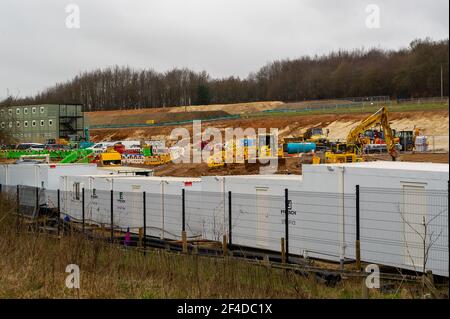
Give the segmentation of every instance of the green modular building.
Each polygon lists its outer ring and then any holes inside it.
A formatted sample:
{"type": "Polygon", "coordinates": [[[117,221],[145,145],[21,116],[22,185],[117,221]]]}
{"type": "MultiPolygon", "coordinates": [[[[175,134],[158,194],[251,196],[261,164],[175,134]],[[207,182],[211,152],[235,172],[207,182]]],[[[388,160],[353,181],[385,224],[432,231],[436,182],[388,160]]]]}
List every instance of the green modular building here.
{"type": "Polygon", "coordinates": [[[57,140],[62,138],[73,141],[79,141],[84,139],[84,120],[83,105],[79,104],[43,104],[39,105],[13,106],[0,106],[0,128],[5,131],[18,143],[34,142],[35,143],[46,143],[50,140],[57,140]]]}

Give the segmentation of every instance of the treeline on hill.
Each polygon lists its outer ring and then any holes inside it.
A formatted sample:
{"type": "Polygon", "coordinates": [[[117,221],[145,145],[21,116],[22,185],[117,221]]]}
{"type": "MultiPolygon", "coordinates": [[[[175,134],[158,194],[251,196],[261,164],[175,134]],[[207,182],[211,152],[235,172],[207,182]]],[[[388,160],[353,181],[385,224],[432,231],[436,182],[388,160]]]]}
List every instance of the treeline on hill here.
{"type": "Polygon", "coordinates": [[[231,103],[268,100],[297,101],[312,99],[339,98],[355,96],[367,96],[386,95],[396,98],[439,96],[441,84],[441,66],[443,67],[444,95],[448,96],[448,77],[449,43],[448,39],[439,41],[425,39],[412,41],[408,48],[392,51],[377,49],[333,52],[327,55],[310,57],[306,56],[293,60],[276,61],[268,64],[255,73],[251,73],[247,78],[232,77],[217,79],[212,78],[205,72],[195,72],[188,69],[174,69],[164,73],[159,73],[152,70],[137,70],[127,67],[114,67],[83,73],[65,83],[58,84],[33,97],[16,100],[10,97],[1,104],[75,103],[83,103],[88,111],[153,107],[231,103]]]}

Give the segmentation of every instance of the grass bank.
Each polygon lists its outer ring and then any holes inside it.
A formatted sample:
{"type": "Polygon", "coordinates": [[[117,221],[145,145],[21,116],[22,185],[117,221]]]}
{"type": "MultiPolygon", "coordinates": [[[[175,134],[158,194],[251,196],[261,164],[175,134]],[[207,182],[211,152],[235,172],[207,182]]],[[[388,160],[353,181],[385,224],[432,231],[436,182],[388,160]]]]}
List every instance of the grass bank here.
{"type": "MultiPolygon", "coordinates": [[[[21,229],[17,233],[14,214],[14,208],[11,202],[0,199],[0,287],[0,298],[303,298],[360,298],[362,294],[361,280],[343,280],[334,287],[330,287],[318,282],[313,278],[306,278],[292,272],[253,264],[242,260],[217,258],[171,253],[162,250],[149,252],[145,255],[137,251],[107,244],[102,241],[84,239],[79,235],[65,236],[60,239],[45,233],[32,232],[21,229]],[[80,268],[80,290],[66,289],[65,282],[67,274],[65,270],[68,264],[77,264],[80,268]]],[[[377,290],[371,291],[370,296],[374,298],[409,298],[411,291],[399,285],[392,294],[384,294],[377,290]]]]}

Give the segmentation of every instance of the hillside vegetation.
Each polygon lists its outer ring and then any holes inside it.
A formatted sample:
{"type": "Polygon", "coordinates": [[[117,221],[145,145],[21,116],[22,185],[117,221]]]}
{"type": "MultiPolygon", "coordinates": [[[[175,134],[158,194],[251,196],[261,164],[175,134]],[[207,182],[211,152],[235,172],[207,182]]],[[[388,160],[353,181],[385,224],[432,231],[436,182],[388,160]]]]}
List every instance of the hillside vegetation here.
{"type": "Polygon", "coordinates": [[[256,101],[282,101],[286,102],[319,99],[341,98],[355,96],[387,96],[399,98],[437,96],[441,94],[440,87],[441,67],[443,71],[444,95],[448,96],[448,76],[449,46],[448,39],[437,41],[425,39],[412,41],[408,48],[396,50],[384,50],[379,48],[351,50],[341,50],[320,56],[302,56],[298,58],[275,61],[270,63],[243,79],[231,76],[227,78],[213,78],[205,71],[197,72],[184,68],[176,68],[163,73],[157,72],[152,69],[139,70],[128,67],[118,66],[81,73],[69,81],[57,84],[32,97],[16,100],[11,97],[3,101],[2,105],[49,103],[83,103],[88,111],[163,107],[189,105],[199,105],[237,103],[256,101]]]}

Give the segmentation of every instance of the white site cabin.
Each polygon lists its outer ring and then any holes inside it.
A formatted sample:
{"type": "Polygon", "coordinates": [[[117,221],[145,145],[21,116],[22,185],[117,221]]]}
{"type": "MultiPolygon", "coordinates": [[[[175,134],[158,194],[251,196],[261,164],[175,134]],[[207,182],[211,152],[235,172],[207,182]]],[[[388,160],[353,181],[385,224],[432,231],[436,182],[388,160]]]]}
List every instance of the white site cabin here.
{"type": "MultiPolygon", "coordinates": [[[[355,258],[355,228],[356,205],[355,191],[356,185],[360,185],[361,256],[362,260],[407,269],[421,271],[424,259],[420,235],[425,232],[419,229],[419,235],[410,227],[419,227],[423,219],[431,221],[429,228],[435,231],[436,241],[430,249],[426,267],[436,274],[448,276],[448,236],[448,164],[398,162],[379,162],[345,164],[302,165],[302,176],[290,175],[260,175],[213,177],[202,177],[202,187],[204,191],[223,192],[223,197],[208,205],[224,208],[218,219],[223,221],[223,232],[227,234],[228,220],[228,208],[227,192],[232,191],[232,242],[239,245],[276,251],[280,251],[280,238],[285,237],[284,189],[288,188],[289,230],[289,250],[294,254],[336,261],[343,261],[355,258]]],[[[204,205],[205,214],[211,209],[204,205]]]]}
{"type": "MultiPolygon", "coordinates": [[[[201,191],[201,179],[185,177],[130,177],[115,175],[113,176],[69,176],[61,178],[61,186],[66,190],[66,194],[63,207],[64,213],[78,220],[82,219],[81,214],[82,201],[81,190],[85,188],[85,221],[97,224],[110,225],[111,219],[111,189],[113,192],[113,215],[114,225],[124,230],[129,228],[131,233],[138,233],[143,224],[143,204],[145,191],[147,235],[163,238],[177,239],[181,238],[182,220],[182,188],[201,191]]],[[[187,229],[188,236],[194,235],[187,229]]]]}

